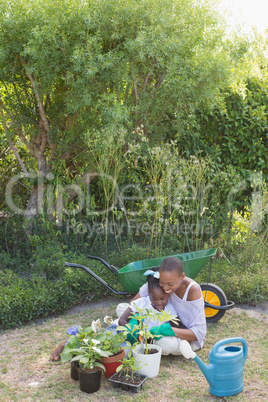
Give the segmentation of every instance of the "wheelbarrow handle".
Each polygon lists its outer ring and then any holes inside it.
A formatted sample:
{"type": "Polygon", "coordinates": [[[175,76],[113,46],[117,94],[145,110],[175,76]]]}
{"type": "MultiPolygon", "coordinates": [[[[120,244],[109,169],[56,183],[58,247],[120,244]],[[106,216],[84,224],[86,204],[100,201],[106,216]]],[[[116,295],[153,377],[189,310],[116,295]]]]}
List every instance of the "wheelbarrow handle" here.
{"type": "Polygon", "coordinates": [[[88,273],[103,285],[107,288],[114,293],[118,295],[127,295],[131,294],[131,292],[121,291],[117,291],[114,289],[109,285],[102,279],[93,272],[88,268],[82,265],[78,264],[70,263],[66,262],[65,265],[65,266],[77,268],[80,268],[84,270],[88,273]]]}
{"type": "Polygon", "coordinates": [[[107,263],[106,261],[99,257],[95,256],[88,255],[87,257],[90,259],[94,259],[100,261],[113,273],[117,273],[119,272],[114,266],[107,263]]]}
{"type": "Polygon", "coordinates": [[[205,308],[206,307],[207,307],[218,310],[228,310],[233,308],[235,304],[233,301],[227,301],[227,305],[220,305],[222,306],[213,305],[209,303],[206,300],[204,303],[205,308]]]}

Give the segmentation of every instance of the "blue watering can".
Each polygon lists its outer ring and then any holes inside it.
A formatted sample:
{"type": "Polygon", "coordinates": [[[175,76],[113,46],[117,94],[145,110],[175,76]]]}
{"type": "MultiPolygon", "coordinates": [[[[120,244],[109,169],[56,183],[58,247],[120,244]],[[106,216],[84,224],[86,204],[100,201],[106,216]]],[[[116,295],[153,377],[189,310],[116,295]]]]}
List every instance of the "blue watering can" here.
{"type": "Polygon", "coordinates": [[[230,338],[224,339],[216,343],[209,354],[209,359],[210,363],[207,367],[191,348],[190,344],[186,340],[181,340],[180,347],[181,352],[186,359],[193,358],[206,378],[209,384],[209,392],[213,395],[221,397],[235,395],[243,390],[243,368],[247,355],[248,347],[245,339],[237,337],[239,338],[230,338]],[[229,345],[234,342],[243,344],[243,348],[235,345],[229,345]]]}

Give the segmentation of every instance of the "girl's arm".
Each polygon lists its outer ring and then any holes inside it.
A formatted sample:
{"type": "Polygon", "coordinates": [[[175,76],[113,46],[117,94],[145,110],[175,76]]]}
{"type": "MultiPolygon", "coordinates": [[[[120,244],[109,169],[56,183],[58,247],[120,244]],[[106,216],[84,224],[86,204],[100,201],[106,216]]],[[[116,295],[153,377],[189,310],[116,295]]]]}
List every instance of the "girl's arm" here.
{"type": "Polygon", "coordinates": [[[132,314],[133,313],[131,308],[130,307],[126,309],[124,313],[123,313],[119,319],[118,323],[120,326],[124,326],[128,323],[131,318],[132,314]]]}

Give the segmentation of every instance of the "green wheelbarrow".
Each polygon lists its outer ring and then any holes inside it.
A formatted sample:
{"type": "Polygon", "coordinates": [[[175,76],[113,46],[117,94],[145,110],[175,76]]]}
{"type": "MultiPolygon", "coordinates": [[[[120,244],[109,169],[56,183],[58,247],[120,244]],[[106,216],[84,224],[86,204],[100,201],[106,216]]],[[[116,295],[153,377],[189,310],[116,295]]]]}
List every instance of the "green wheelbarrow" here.
{"type": "MultiPolygon", "coordinates": [[[[97,275],[88,268],[82,265],[65,262],[65,266],[84,269],[84,270],[112,292],[118,295],[136,294],[141,286],[146,282],[146,277],[143,275],[146,270],[160,266],[165,257],[161,257],[131,262],[119,270],[115,267],[99,257],[89,255],[88,258],[100,261],[105,266],[115,275],[125,291],[118,291],[113,288],[97,275]]],[[[234,307],[234,302],[228,301],[223,291],[217,286],[208,282],[200,284],[203,296],[205,312],[207,322],[215,322],[222,318],[225,313],[225,311],[234,307]]],[[[210,249],[174,255],[172,256],[178,258],[183,262],[185,275],[193,279],[194,279],[207,262],[216,254],[217,249],[210,249]]]]}

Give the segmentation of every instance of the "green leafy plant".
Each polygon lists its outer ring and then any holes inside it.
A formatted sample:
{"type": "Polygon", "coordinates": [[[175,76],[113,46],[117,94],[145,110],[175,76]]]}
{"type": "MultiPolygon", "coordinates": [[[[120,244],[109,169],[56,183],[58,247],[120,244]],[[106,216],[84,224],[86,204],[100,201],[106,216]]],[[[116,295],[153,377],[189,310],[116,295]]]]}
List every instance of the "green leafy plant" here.
{"type": "Polygon", "coordinates": [[[105,372],[105,367],[100,361],[101,357],[108,357],[112,355],[112,353],[105,351],[101,350],[98,346],[100,343],[100,341],[96,339],[92,338],[90,339],[84,339],[85,346],[81,346],[80,348],[76,349],[71,349],[70,352],[75,355],[71,360],[71,362],[75,361],[79,361],[79,367],[84,370],[87,369],[92,369],[96,366],[102,368],[105,372]]]}
{"type": "Polygon", "coordinates": [[[150,309],[143,309],[136,306],[137,312],[126,326],[121,326],[117,327],[117,331],[122,331],[126,337],[129,336],[134,340],[134,345],[140,342],[143,344],[145,354],[150,354],[148,346],[153,339],[158,339],[162,337],[161,332],[161,328],[162,324],[166,322],[171,321],[175,323],[178,321],[177,317],[168,313],[164,311],[157,312],[150,309]],[[151,321],[161,323],[153,327],[149,331],[149,325],[151,321]]]}
{"type": "Polygon", "coordinates": [[[128,356],[128,358],[124,358],[121,365],[117,367],[116,372],[119,373],[119,377],[121,377],[123,374],[126,378],[127,379],[131,377],[132,381],[133,381],[134,374],[137,372],[138,377],[140,377],[140,375],[138,371],[139,370],[142,368],[139,363],[137,364],[136,358],[133,355],[132,357],[131,351],[129,351],[128,356]]]}
{"type": "MultiPolygon", "coordinates": [[[[113,355],[117,355],[120,351],[124,349],[121,345],[125,340],[125,334],[122,332],[115,333],[115,331],[113,331],[108,326],[108,329],[104,330],[101,323],[100,319],[97,320],[92,322],[92,327],[97,335],[99,340],[101,341],[101,346],[104,351],[109,351],[113,355]]],[[[105,324],[110,325],[112,324],[113,319],[109,316],[105,316],[103,320],[105,324]]]]}
{"type": "MultiPolygon", "coordinates": [[[[115,333],[110,329],[104,329],[100,319],[92,321],[91,325],[84,329],[80,326],[76,326],[69,328],[67,332],[70,336],[68,342],[67,342],[61,355],[61,362],[75,361],[79,361],[79,366],[83,369],[88,369],[93,368],[94,365],[104,369],[103,364],[99,362],[102,357],[109,357],[117,354],[122,350],[121,343],[125,340],[125,336],[123,332],[115,333]]],[[[103,322],[108,325],[111,325],[113,320],[110,316],[104,316],[103,322]]]]}
{"type": "Polygon", "coordinates": [[[94,331],[94,327],[90,326],[84,329],[83,331],[82,327],[73,327],[75,333],[70,336],[68,341],[61,355],[61,362],[78,361],[80,368],[84,370],[87,369],[91,369],[96,366],[102,368],[105,372],[105,368],[100,361],[102,357],[108,357],[112,355],[112,352],[101,350],[101,339],[103,334],[98,334],[94,331]]]}

